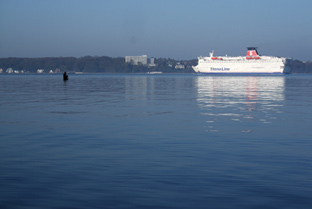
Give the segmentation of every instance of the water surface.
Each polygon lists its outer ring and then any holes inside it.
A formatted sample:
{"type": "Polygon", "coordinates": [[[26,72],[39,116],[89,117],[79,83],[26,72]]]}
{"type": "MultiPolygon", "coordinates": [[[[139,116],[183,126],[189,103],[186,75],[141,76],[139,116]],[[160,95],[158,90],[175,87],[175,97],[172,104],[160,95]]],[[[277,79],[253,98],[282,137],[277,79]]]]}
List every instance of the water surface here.
{"type": "Polygon", "coordinates": [[[0,208],[310,208],[312,204],[312,141],[311,121],[312,117],[312,76],[205,76],[183,75],[69,75],[69,81],[63,82],[61,75],[0,75],[0,208]]]}

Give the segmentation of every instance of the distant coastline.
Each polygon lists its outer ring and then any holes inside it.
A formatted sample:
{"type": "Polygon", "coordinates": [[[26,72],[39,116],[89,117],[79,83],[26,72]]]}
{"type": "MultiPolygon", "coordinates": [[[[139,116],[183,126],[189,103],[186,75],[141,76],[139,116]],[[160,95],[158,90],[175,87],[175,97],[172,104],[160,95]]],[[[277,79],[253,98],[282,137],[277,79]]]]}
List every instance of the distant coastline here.
{"type": "MultiPolygon", "coordinates": [[[[81,58],[69,57],[56,57],[34,58],[18,58],[14,57],[6,58],[0,58],[0,73],[46,73],[44,74],[53,73],[61,73],[65,72],[72,73],[147,73],[151,72],[172,73],[194,73],[192,66],[197,65],[197,59],[187,60],[177,60],[169,58],[154,58],[155,65],[152,66],[139,63],[136,64],[126,63],[125,58],[121,57],[116,58],[105,56],[86,56],[81,58]]],[[[293,60],[291,63],[291,73],[296,74],[312,74],[312,61],[305,61],[293,60]]]]}

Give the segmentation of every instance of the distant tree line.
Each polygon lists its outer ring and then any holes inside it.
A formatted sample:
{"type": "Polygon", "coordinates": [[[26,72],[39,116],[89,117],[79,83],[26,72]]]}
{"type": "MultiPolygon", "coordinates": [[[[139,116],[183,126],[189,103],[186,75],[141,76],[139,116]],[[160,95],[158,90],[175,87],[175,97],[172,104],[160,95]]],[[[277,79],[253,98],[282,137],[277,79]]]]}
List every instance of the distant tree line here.
{"type": "Polygon", "coordinates": [[[298,74],[311,74],[312,72],[312,62],[308,61],[309,62],[305,62],[297,60],[293,60],[290,65],[291,67],[291,73],[298,74]]]}
{"type": "Polygon", "coordinates": [[[145,65],[133,65],[129,63],[125,63],[125,58],[119,57],[115,58],[104,56],[97,57],[89,56],[79,58],[71,57],[57,57],[35,58],[0,58],[0,67],[4,71],[9,68],[30,73],[37,73],[37,69],[44,69],[44,72],[47,73],[51,70],[55,72],[56,68],[60,72],[71,72],[94,73],[145,73],[153,71],[160,71],[166,73],[195,73],[191,67],[191,66],[197,64],[197,60],[181,61],[177,61],[173,59],[167,58],[169,59],[163,58],[155,59],[156,66],[152,67],[145,65]],[[183,69],[175,69],[175,65],[180,62],[187,66],[183,69]]]}
{"type": "MultiPolygon", "coordinates": [[[[143,73],[159,71],[165,73],[195,73],[191,66],[197,65],[197,59],[189,60],[176,60],[168,58],[159,58],[155,59],[156,66],[152,67],[145,65],[133,65],[129,63],[125,63],[125,59],[121,57],[114,58],[106,56],[86,56],[81,58],[69,57],[57,57],[35,58],[0,58],[0,67],[5,72],[7,68],[11,68],[15,70],[23,71],[29,73],[37,73],[37,69],[44,69],[44,73],[49,73],[50,70],[58,72],[71,72],[94,73],[143,73]],[[175,66],[179,63],[185,65],[185,69],[176,69],[175,66]]],[[[312,62],[304,62],[297,60],[293,60],[290,65],[291,67],[291,73],[312,73],[312,62]]]]}

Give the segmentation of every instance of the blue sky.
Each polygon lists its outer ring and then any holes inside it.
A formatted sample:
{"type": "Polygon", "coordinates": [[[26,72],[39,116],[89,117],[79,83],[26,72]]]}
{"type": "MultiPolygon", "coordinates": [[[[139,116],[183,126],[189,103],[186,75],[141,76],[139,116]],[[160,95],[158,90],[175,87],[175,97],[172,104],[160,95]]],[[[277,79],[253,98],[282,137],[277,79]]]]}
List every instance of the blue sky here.
{"type": "Polygon", "coordinates": [[[263,0],[259,1],[243,0],[216,0],[212,1],[208,0],[80,0],[0,0],[0,57],[47,57],[72,56],[77,57],[88,56],[109,56],[114,57],[146,54],[150,57],[161,57],[179,59],[193,59],[200,55],[204,56],[214,49],[217,55],[225,55],[234,56],[245,55],[247,46],[258,46],[259,54],[289,57],[302,60],[312,60],[312,0],[263,0]]]}

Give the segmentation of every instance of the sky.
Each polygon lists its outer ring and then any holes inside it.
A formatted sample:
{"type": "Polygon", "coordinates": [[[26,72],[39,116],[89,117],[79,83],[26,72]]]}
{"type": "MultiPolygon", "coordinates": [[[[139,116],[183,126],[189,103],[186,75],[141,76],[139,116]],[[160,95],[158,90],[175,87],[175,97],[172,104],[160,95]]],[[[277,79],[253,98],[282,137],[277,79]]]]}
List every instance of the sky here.
{"type": "Polygon", "coordinates": [[[208,56],[210,51],[214,50],[216,55],[241,56],[246,54],[246,47],[252,46],[259,47],[258,52],[263,55],[288,57],[301,60],[312,60],[312,0],[306,0],[214,0],[0,0],[0,57],[68,57],[99,56],[122,57],[129,55],[148,55],[148,57],[182,59],[195,59],[199,56],[208,56]]]}

